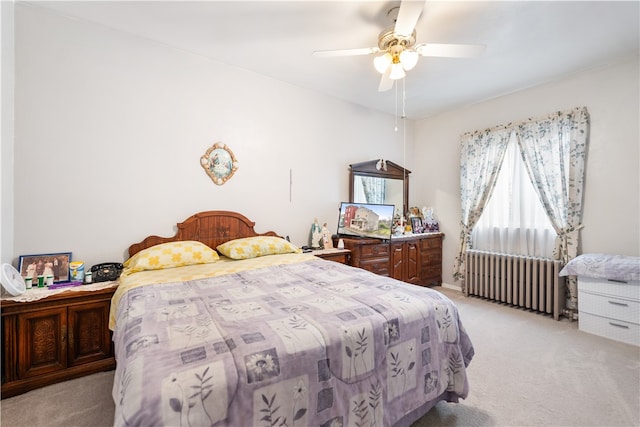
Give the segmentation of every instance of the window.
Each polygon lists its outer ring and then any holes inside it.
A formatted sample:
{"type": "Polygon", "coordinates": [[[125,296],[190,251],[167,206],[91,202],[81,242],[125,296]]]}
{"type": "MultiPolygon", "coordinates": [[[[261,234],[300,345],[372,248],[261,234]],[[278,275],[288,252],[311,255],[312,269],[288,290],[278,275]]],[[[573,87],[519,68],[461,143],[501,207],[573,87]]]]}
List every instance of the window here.
{"type": "Polygon", "coordinates": [[[473,249],[503,253],[524,255],[547,258],[552,257],[556,235],[553,227],[537,195],[529,177],[519,151],[515,132],[511,132],[502,167],[499,173],[493,193],[472,233],[472,245],[473,249]]]}

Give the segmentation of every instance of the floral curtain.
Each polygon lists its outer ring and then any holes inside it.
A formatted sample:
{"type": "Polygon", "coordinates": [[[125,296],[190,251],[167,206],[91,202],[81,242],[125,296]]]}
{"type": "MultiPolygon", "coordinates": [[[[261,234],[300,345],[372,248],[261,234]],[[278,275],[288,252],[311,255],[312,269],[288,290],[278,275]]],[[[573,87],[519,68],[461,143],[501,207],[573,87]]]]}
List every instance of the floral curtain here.
{"type": "MultiPolygon", "coordinates": [[[[518,125],[517,136],[523,159],[529,176],[557,234],[554,257],[566,263],[577,256],[579,237],[579,230],[583,227],[581,223],[586,151],[589,126],[589,117],[586,107],[581,107],[568,111],[558,112],[544,119],[529,120],[518,125]]],[[[577,309],[577,285],[575,277],[570,277],[568,285],[569,293],[569,309],[577,309]]]]}
{"type": "MultiPolygon", "coordinates": [[[[385,185],[385,179],[376,177],[361,176],[359,180],[354,180],[354,194],[364,194],[364,199],[368,203],[380,204],[384,203],[386,190],[385,185]]],[[[354,200],[362,200],[359,198],[354,198],[354,200]]]]}
{"type": "Polygon", "coordinates": [[[472,230],[479,218],[491,194],[498,176],[510,136],[513,130],[507,127],[501,126],[500,127],[464,134],[461,141],[460,173],[461,187],[461,228],[459,248],[454,264],[454,279],[462,281],[463,290],[465,290],[464,277],[465,270],[464,259],[465,253],[470,244],[472,230]]]}

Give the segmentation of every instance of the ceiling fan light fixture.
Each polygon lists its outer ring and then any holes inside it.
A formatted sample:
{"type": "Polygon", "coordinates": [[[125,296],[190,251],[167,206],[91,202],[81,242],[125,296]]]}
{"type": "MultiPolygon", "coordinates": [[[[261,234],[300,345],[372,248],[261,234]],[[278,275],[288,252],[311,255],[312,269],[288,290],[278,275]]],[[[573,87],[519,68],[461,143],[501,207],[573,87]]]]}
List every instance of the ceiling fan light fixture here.
{"type": "Polygon", "coordinates": [[[395,63],[391,65],[391,71],[388,77],[392,80],[398,80],[404,78],[406,74],[403,68],[401,63],[395,63]]]}
{"type": "Polygon", "coordinates": [[[400,54],[400,61],[404,69],[404,70],[408,71],[412,69],[416,66],[419,56],[417,52],[411,49],[405,49],[400,54]]]}
{"type": "Polygon", "coordinates": [[[392,56],[387,52],[386,53],[380,56],[375,57],[374,60],[374,66],[377,71],[381,74],[384,74],[390,64],[391,64],[392,60],[392,56]]]}
{"type": "Polygon", "coordinates": [[[394,22],[378,34],[378,43],[377,47],[346,49],[327,51],[314,51],[313,56],[333,56],[378,55],[373,60],[374,68],[382,75],[378,88],[379,92],[389,91],[393,86],[393,81],[404,78],[407,72],[415,67],[420,56],[429,56],[453,58],[478,57],[485,51],[485,45],[426,43],[416,44],[417,36],[415,27],[423,11],[425,0],[399,0],[400,5],[393,5],[386,15],[394,22]]]}

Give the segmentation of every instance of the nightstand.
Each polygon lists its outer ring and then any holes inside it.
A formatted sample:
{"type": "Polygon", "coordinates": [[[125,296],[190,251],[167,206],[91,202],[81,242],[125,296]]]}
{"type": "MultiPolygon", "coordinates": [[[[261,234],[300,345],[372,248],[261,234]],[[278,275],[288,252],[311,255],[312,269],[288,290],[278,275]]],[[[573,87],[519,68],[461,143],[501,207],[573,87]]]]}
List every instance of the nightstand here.
{"type": "Polygon", "coordinates": [[[640,283],[636,281],[616,281],[592,277],[578,276],[579,326],[579,330],[614,340],[640,346],[640,283]]]}
{"type": "Polygon", "coordinates": [[[1,301],[2,365],[2,374],[1,397],[5,398],[24,393],[33,389],[93,373],[109,370],[115,368],[115,360],[111,335],[108,324],[111,299],[117,287],[113,286],[102,289],[88,291],[75,290],[58,293],[34,301],[20,302],[5,300],[1,301]]]}
{"type": "Polygon", "coordinates": [[[341,249],[334,248],[330,249],[325,249],[315,250],[310,253],[323,259],[334,261],[344,264],[348,264],[349,262],[351,251],[347,249],[341,249]]]}

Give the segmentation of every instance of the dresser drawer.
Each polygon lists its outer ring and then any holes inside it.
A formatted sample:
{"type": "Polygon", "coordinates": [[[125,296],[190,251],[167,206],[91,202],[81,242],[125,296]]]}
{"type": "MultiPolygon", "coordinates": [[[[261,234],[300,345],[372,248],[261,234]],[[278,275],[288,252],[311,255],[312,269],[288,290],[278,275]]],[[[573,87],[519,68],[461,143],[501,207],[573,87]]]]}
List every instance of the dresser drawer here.
{"type": "Polygon", "coordinates": [[[440,249],[442,245],[442,240],[441,236],[436,237],[423,239],[421,241],[421,248],[424,249],[440,249]]]}
{"type": "Polygon", "coordinates": [[[430,249],[432,250],[421,250],[421,260],[423,265],[436,264],[441,265],[442,261],[442,250],[436,250],[430,249]]]}
{"type": "Polygon", "coordinates": [[[640,283],[637,281],[623,282],[613,281],[605,279],[580,276],[578,278],[578,285],[579,291],[584,291],[597,294],[615,296],[628,299],[636,300],[636,301],[640,300],[640,283]]]}
{"type": "Polygon", "coordinates": [[[368,258],[383,257],[387,257],[387,263],[388,261],[388,257],[390,253],[389,244],[378,244],[376,245],[362,245],[361,250],[361,256],[363,259],[368,258]]]}
{"type": "Polygon", "coordinates": [[[438,265],[423,266],[422,269],[423,277],[441,277],[442,273],[442,268],[440,264],[438,265]]]}
{"type": "Polygon", "coordinates": [[[618,341],[640,346],[640,325],[619,320],[615,320],[586,313],[581,312],[579,316],[579,329],[582,331],[618,341]]]}
{"type": "Polygon", "coordinates": [[[389,276],[389,258],[377,258],[375,259],[361,259],[359,267],[369,271],[376,274],[384,276],[389,276]]]}
{"type": "Polygon", "coordinates": [[[636,301],[609,296],[599,295],[586,292],[579,292],[579,304],[580,316],[584,313],[605,317],[613,319],[626,321],[631,323],[640,324],[640,302],[636,301]]]}
{"type": "Polygon", "coordinates": [[[442,284],[441,275],[437,275],[435,276],[428,276],[421,278],[420,283],[421,285],[426,286],[438,286],[442,284]]]}

